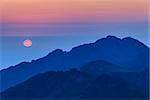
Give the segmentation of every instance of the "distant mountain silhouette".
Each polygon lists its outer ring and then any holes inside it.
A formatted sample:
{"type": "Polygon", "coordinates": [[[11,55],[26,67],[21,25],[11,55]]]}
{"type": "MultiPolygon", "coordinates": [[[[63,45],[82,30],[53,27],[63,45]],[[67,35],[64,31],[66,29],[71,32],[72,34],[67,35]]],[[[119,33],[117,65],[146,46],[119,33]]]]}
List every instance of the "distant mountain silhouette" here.
{"type": "MultiPolygon", "coordinates": [[[[140,79],[140,75],[141,77],[143,72],[138,72],[138,76],[136,72],[132,72],[132,76],[136,76],[138,77],[132,77],[127,74],[129,73],[124,73],[120,72],[119,74],[114,75],[112,72],[108,73],[102,73],[104,74],[94,76],[92,75],[76,69],[72,69],[68,71],[56,71],[58,72],[52,71],[43,74],[39,74],[22,83],[17,85],[14,87],[8,89],[4,92],[0,94],[2,98],[2,100],[9,99],[14,99],[12,100],[21,99],[141,99],[148,100],[148,95],[149,97],[148,91],[145,91],[143,87],[141,86],[143,86],[148,89],[148,84],[146,85],[144,83],[148,81],[139,80],[144,85],[139,85],[138,81],[133,81],[133,84],[129,81],[124,78],[120,77],[121,74],[123,74],[128,78],[132,79],[133,80],[140,79]]],[[[87,64],[83,67],[89,71],[89,65],[87,64]],[[85,68],[86,66],[87,65],[88,68],[85,68]]],[[[96,61],[97,63],[102,65],[105,63],[106,66],[106,62],[103,63],[101,60],[100,62],[96,61]]],[[[95,63],[91,63],[91,64],[95,69],[95,63]]],[[[144,71],[145,74],[145,71],[148,72],[148,69],[144,71]]],[[[107,72],[105,71],[110,69],[107,69],[103,72],[107,72]]],[[[148,76],[147,78],[144,79],[148,79],[148,76]]]]}
{"type": "Polygon", "coordinates": [[[46,56],[42,58],[35,60],[31,62],[23,62],[15,66],[12,66],[6,69],[0,71],[1,79],[1,91],[3,91],[10,87],[22,82],[37,74],[42,73],[53,70],[54,71],[62,70],[63,71],[73,68],[79,68],[84,65],[90,62],[100,60],[108,62],[112,64],[113,65],[121,67],[124,69],[136,72],[138,72],[146,68],[148,68],[149,57],[148,56],[149,52],[149,48],[137,40],[134,39],[129,37],[121,39],[118,38],[113,36],[106,36],[108,37],[104,38],[98,40],[94,43],[87,44],[81,45],[72,49],[71,51],[67,52],[58,49],[50,53],[46,56]]]}
{"type": "Polygon", "coordinates": [[[89,74],[95,76],[108,73],[117,72],[128,72],[129,70],[119,66],[117,66],[108,62],[100,60],[96,60],[98,61],[93,61],[86,64],[79,69],[81,71],[89,74]]]}

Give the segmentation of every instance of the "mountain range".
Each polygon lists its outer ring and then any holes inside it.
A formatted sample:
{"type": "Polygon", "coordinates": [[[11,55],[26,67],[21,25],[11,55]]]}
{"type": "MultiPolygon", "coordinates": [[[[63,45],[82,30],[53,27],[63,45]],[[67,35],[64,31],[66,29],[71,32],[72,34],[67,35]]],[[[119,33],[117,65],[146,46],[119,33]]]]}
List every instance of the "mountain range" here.
{"type": "MultiPolygon", "coordinates": [[[[105,62],[101,61],[94,61],[89,63],[91,64],[87,64],[83,66],[82,70],[76,69],[71,69],[67,71],[51,71],[44,73],[39,74],[34,76],[27,80],[13,87],[12,87],[1,93],[1,96],[2,100],[7,100],[5,99],[13,100],[20,99],[18,100],[25,99],[42,99],[40,100],[47,99],[141,99],[148,100],[149,93],[148,88],[149,86],[148,69],[146,69],[142,71],[137,73],[135,72],[124,72],[116,70],[112,71],[105,66],[110,66],[110,63],[105,62]],[[94,71],[100,74],[91,73],[94,72],[94,71]],[[92,71],[91,69],[94,69],[96,66],[96,69],[92,71]],[[96,70],[99,69],[101,70],[96,70]]],[[[114,67],[118,67],[116,66],[111,66],[114,67]]]]}
{"type": "Polygon", "coordinates": [[[58,49],[50,53],[46,56],[42,58],[36,60],[32,60],[32,62],[23,62],[15,66],[11,66],[8,68],[0,71],[1,79],[1,87],[2,97],[14,97],[19,98],[19,96],[23,98],[35,98],[51,98],[62,98],[68,97],[83,98],[88,96],[92,98],[105,98],[109,90],[108,98],[115,98],[120,96],[120,98],[126,97],[137,98],[146,98],[148,83],[147,79],[148,75],[146,74],[142,74],[144,71],[149,72],[149,48],[145,45],[137,40],[130,37],[127,37],[122,39],[112,36],[108,36],[105,38],[100,39],[93,43],[85,44],[72,48],[72,50],[68,52],[58,49]],[[61,89],[61,84],[58,84],[61,80],[69,83],[63,83],[64,85],[61,89]],[[71,91],[73,92],[69,92],[69,89],[75,87],[73,86],[78,86],[71,91]],[[76,79],[84,82],[76,83],[76,79]],[[36,88],[40,89],[37,92],[32,90],[36,89],[36,88]],[[109,88],[106,92],[104,87],[109,88]],[[40,85],[45,86],[45,88],[40,87],[40,85]],[[125,94],[120,92],[124,90],[125,94]],[[105,82],[108,83],[103,87],[105,82]],[[80,77],[85,77],[82,79],[80,80],[80,77]],[[137,85],[133,85],[136,81],[137,85]],[[69,70],[73,68],[76,70],[69,70]],[[120,87],[124,85],[126,87],[120,87]],[[48,87],[50,89],[44,89],[48,87]],[[51,94],[45,94],[49,92],[51,94]],[[76,78],[74,81],[74,76],[76,78]],[[48,80],[45,78],[50,78],[48,80]],[[117,89],[115,92],[115,87],[117,89]],[[109,92],[113,90],[114,92],[109,92]],[[30,92],[26,94],[25,92],[30,92]],[[140,77],[144,77],[143,79],[140,77]],[[129,93],[126,91],[130,91],[129,93]],[[68,82],[73,81],[70,83],[68,82]]]}

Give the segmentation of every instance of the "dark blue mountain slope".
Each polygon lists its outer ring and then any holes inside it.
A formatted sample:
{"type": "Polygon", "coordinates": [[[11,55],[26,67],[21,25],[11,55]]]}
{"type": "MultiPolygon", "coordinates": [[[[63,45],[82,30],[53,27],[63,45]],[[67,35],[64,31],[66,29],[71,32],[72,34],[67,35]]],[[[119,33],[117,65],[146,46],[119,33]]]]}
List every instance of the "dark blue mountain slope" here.
{"type": "MultiPolygon", "coordinates": [[[[142,77],[140,76],[144,76],[147,77],[145,73],[144,75],[143,72],[139,72],[138,71],[139,77],[136,72],[132,72],[132,76],[136,76],[138,77],[132,77],[127,74],[129,73],[120,72],[115,75],[114,72],[106,73],[101,74],[94,76],[89,73],[81,71],[80,71],[76,69],[72,69],[68,71],[52,71],[41,74],[39,74],[31,78],[26,81],[8,89],[2,93],[0,94],[2,98],[0,99],[4,100],[8,99],[10,100],[14,100],[19,99],[17,100],[24,99],[60,99],[137,99],[148,100],[148,91],[145,92],[142,86],[144,86],[147,81],[143,81],[142,77]],[[139,79],[137,80],[140,82],[134,81],[131,84],[130,80],[126,80],[126,78],[129,78],[133,80],[139,79]],[[125,79],[121,74],[125,75],[126,77],[125,79]]],[[[86,69],[84,71],[87,69],[90,71],[86,66],[85,64],[84,68],[86,69]]],[[[106,66],[106,62],[101,62],[98,63],[102,63],[101,65],[105,63],[106,66]]],[[[95,63],[93,63],[93,68],[95,65],[95,63]]],[[[148,88],[147,84],[145,88],[148,88]]],[[[110,63],[107,64],[110,65],[110,63]]],[[[106,69],[105,72],[107,72],[106,69]]]]}
{"type": "Polygon", "coordinates": [[[105,38],[100,39],[94,43],[87,44],[81,45],[72,49],[71,51],[67,52],[58,49],[52,52],[46,56],[42,58],[35,60],[31,62],[23,62],[15,66],[12,66],[6,69],[0,71],[1,79],[1,87],[0,91],[3,91],[10,87],[15,85],[26,80],[31,77],[40,73],[46,72],[51,70],[55,71],[62,70],[67,70],[71,68],[78,68],[89,62],[99,60],[105,61],[124,68],[129,69],[133,71],[140,71],[144,69],[144,68],[148,68],[149,63],[148,65],[149,59],[148,60],[149,52],[149,48],[140,42],[134,39],[129,37],[122,39],[112,36],[108,36],[105,38]]]}

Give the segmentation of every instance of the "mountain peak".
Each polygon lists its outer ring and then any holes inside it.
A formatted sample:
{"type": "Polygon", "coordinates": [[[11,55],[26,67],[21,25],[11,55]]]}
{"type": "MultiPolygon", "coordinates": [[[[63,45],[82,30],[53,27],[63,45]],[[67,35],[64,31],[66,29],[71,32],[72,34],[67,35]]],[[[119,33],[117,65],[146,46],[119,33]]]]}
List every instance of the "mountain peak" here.
{"type": "Polygon", "coordinates": [[[80,70],[90,74],[97,75],[110,72],[113,71],[121,71],[121,67],[116,65],[103,60],[95,60],[97,61],[93,61],[86,64],[82,67],[81,66],[80,70]]]}
{"type": "Polygon", "coordinates": [[[116,37],[111,35],[109,35],[105,38],[108,39],[120,39],[116,37]]]}
{"type": "Polygon", "coordinates": [[[138,46],[142,47],[146,47],[147,49],[147,46],[141,42],[137,40],[132,38],[133,37],[126,37],[121,40],[125,43],[128,43],[130,45],[138,46]]]}
{"type": "Polygon", "coordinates": [[[134,42],[138,42],[139,44],[139,41],[130,37],[126,37],[122,39],[123,41],[134,42]]]}
{"type": "Polygon", "coordinates": [[[52,55],[63,54],[65,52],[61,49],[57,49],[53,51],[46,56],[48,56],[52,55]]]}
{"type": "Polygon", "coordinates": [[[61,49],[57,49],[52,52],[53,53],[62,53],[64,51],[61,49]]]}
{"type": "Polygon", "coordinates": [[[121,39],[114,36],[108,35],[107,37],[100,39],[95,42],[97,44],[106,44],[104,45],[111,43],[117,43],[115,42],[119,43],[121,40],[121,39]]]}

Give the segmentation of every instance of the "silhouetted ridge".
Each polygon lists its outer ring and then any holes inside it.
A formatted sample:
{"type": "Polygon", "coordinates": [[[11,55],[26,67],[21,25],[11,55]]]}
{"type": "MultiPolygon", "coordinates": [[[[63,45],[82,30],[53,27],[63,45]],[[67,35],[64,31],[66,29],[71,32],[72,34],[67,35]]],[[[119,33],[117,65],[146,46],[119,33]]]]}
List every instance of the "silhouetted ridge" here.
{"type": "Polygon", "coordinates": [[[149,48],[147,46],[139,41],[134,39],[130,37],[125,37],[127,38],[123,38],[122,40],[124,43],[128,43],[128,45],[131,45],[135,47],[135,46],[139,47],[140,46],[144,48],[149,48]]]}
{"type": "Polygon", "coordinates": [[[144,69],[149,67],[149,48],[144,45],[138,41],[132,38],[128,38],[120,39],[116,37],[112,36],[108,36],[105,38],[100,39],[93,43],[86,44],[75,47],[70,51],[68,52],[63,51],[60,49],[55,50],[47,55],[48,56],[43,57],[28,63],[28,62],[21,63],[15,66],[12,66],[4,70],[0,71],[1,77],[1,85],[2,87],[0,91],[3,91],[10,87],[22,82],[37,74],[42,73],[49,71],[64,71],[68,70],[72,68],[79,68],[88,63],[94,61],[103,61],[111,63],[112,65],[121,67],[124,71],[129,70],[135,72],[140,71],[144,69]]]}
{"type": "Polygon", "coordinates": [[[109,42],[107,43],[111,42],[114,43],[122,41],[121,40],[121,39],[114,36],[109,35],[105,38],[103,38],[96,41],[95,43],[100,44],[104,43],[105,42],[109,42]]]}
{"type": "MultiPolygon", "coordinates": [[[[60,49],[57,49],[53,51],[43,58],[46,58],[54,56],[61,55],[65,53],[66,52],[60,49]]],[[[40,57],[40,59],[41,59],[41,58],[40,57]]]]}
{"type": "Polygon", "coordinates": [[[127,71],[125,69],[121,67],[110,63],[105,61],[99,60],[95,61],[93,61],[86,64],[79,69],[82,71],[88,73],[92,75],[100,75],[106,73],[117,72],[124,71],[122,72],[127,71]]]}
{"type": "MultiPolygon", "coordinates": [[[[130,77],[128,73],[122,73],[127,77],[123,78],[121,77],[122,72],[118,74],[114,75],[113,73],[102,74],[95,77],[91,76],[88,74],[82,71],[80,71],[76,69],[70,69],[72,70],[64,71],[51,71],[41,74],[39,74],[29,79],[24,82],[19,84],[14,87],[8,89],[4,92],[0,94],[2,98],[2,100],[9,99],[141,99],[148,100],[148,92],[145,92],[145,89],[141,87],[143,86],[147,88],[148,88],[148,85],[145,85],[146,81],[140,80],[140,84],[139,86],[139,81],[133,81],[133,83],[127,80],[124,80],[129,78],[132,80],[136,80],[145,76],[145,72],[143,75],[143,72],[137,73],[140,75],[136,77],[130,77]]],[[[95,67],[98,64],[102,65],[107,62],[105,62],[99,61],[101,62],[95,61],[95,63],[91,63],[91,66],[95,67]]],[[[133,72],[132,74],[134,75],[138,74],[133,72]]]]}
{"type": "Polygon", "coordinates": [[[59,54],[63,53],[63,50],[59,49],[57,49],[53,51],[48,55],[54,54],[52,55],[59,54]]]}

